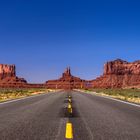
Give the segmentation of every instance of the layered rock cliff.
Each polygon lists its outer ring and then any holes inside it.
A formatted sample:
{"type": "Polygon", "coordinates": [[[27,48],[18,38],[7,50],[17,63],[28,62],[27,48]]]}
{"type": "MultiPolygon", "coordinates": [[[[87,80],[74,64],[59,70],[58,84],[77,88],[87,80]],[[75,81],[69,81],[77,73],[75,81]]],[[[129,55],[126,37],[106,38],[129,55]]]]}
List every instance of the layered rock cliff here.
{"type": "Polygon", "coordinates": [[[86,84],[86,80],[83,80],[79,78],[72,75],[71,72],[70,68],[67,68],[60,78],[56,80],[52,80],[46,81],[46,87],[52,89],[74,89],[78,88],[76,89],[80,88],[78,89],[82,88],[85,88],[86,84]]]}
{"type": "Polygon", "coordinates": [[[137,61],[130,63],[126,61],[120,60],[122,59],[116,59],[118,60],[107,62],[104,66],[104,72],[102,76],[100,77],[99,77],[91,82],[93,87],[100,88],[119,88],[136,87],[140,87],[140,61],[137,61]]]}
{"type": "Polygon", "coordinates": [[[120,60],[122,59],[117,59],[117,60],[109,62],[106,63],[104,67],[104,75],[109,75],[113,74],[120,75],[127,75],[125,74],[130,75],[134,75],[132,74],[139,75],[140,73],[140,61],[136,61],[132,63],[128,63],[127,61],[120,60]]]}
{"type": "Polygon", "coordinates": [[[7,77],[15,77],[16,76],[15,65],[8,65],[0,64],[0,79],[3,79],[7,77]]]}
{"type": "Polygon", "coordinates": [[[0,64],[0,85],[9,85],[14,84],[12,85],[16,84],[15,85],[19,84],[23,84],[27,83],[25,79],[24,78],[20,78],[16,76],[16,69],[15,65],[0,64]]]}

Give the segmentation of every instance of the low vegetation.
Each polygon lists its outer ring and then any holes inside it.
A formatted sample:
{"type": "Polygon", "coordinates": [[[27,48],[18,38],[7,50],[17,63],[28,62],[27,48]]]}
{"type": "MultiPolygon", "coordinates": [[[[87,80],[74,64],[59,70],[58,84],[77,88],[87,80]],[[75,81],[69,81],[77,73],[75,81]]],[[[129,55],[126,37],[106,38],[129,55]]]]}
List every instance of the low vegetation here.
{"type": "Polygon", "coordinates": [[[51,91],[53,90],[45,89],[20,89],[22,88],[16,89],[6,89],[8,88],[4,89],[3,88],[1,89],[0,90],[0,102],[2,102],[8,100],[15,99],[23,97],[25,97],[37,94],[46,93],[51,91]]]}
{"type": "Polygon", "coordinates": [[[100,95],[102,95],[111,96],[111,97],[127,101],[136,103],[140,104],[140,89],[91,89],[93,90],[89,90],[86,92],[90,91],[97,92],[95,93],[100,93],[100,95]]]}

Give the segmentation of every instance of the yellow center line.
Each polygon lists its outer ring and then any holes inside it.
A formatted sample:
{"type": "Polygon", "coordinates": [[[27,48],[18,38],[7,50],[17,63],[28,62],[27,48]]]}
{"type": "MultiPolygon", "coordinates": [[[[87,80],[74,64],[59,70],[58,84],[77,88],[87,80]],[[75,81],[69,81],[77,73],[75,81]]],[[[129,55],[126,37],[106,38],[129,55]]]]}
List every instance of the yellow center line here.
{"type": "Polygon", "coordinates": [[[68,111],[71,115],[73,112],[72,108],[68,108],[68,111]]]}
{"type": "Polygon", "coordinates": [[[68,107],[68,108],[72,108],[72,106],[69,102],[68,107]]]}
{"type": "Polygon", "coordinates": [[[69,102],[68,107],[68,112],[72,114],[73,110],[72,111],[72,106],[69,102]]]}
{"type": "MultiPolygon", "coordinates": [[[[72,123],[68,122],[66,125],[66,131],[65,138],[67,139],[71,139],[72,140],[73,138],[73,128],[72,123]]],[[[68,104],[68,112],[72,114],[73,113],[72,104],[72,99],[71,98],[73,97],[69,96],[68,99],[69,103],[68,104]]]]}
{"type": "Polygon", "coordinates": [[[72,123],[67,123],[66,126],[66,131],[65,138],[68,139],[73,139],[73,130],[72,123]]]}
{"type": "Polygon", "coordinates": [[[71,103],[72,102],[71,99],[69,99],[67,100],[71,103]]]}

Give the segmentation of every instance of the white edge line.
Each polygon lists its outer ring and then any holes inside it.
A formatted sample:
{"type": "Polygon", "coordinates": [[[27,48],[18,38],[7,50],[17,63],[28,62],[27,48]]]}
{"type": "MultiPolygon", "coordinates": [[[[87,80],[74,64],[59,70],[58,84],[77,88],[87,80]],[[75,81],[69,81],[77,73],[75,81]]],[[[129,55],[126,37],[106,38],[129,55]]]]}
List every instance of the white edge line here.
{"type": "MultiPolygon", "coordinates": [[[[92,92],[87,94],[94,95],[100,97],[109,99],[123,103],[134,106],[139,107],[140,107],[140,105],[133,103],[128,102],[117,99],[116,99],[112,97],[105,96],[101,95],[97,95],[100,94],[96,92],[92,92]]],[[[79,91],[85,93],[86,94],[88,93],[81,91],[79,91]]]]}

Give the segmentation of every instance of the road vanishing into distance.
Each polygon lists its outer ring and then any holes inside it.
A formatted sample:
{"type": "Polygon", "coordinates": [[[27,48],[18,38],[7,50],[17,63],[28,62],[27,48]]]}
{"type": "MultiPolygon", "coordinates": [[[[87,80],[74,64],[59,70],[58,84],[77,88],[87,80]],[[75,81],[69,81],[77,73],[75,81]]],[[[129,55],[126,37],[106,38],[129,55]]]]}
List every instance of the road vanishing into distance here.
{"type": "Polygon", "coordinates": [[[50,93],[44,94],[13,101],[2,103],[0,103],[0,140],[64,140],[68,139],[79,140],[140,140],[140,106],[137,106],[106,98],[89,93],[84,93],[76,91],[58,91],[60,92],[50,93]]]}

